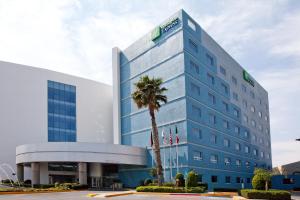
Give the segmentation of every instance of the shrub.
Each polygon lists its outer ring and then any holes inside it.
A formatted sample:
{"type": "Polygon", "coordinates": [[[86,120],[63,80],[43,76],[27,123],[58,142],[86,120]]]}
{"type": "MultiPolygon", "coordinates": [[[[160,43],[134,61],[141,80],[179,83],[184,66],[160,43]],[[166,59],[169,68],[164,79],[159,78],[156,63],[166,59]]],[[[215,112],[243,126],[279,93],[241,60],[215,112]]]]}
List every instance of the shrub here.
{"type": "Polygon", "coordinates": [[[73,185],[72,188],[74,190],[84,190],[88,189],[88,185],[86,184],[80,184],[76,185],[73,185]]]}
{"type": "Polygon", "coordinates": [[[191,188],[187,188],[186,191],[188,193],[203,193],[207,190],[203,187],[189,187],[191,188]]]}
{"type": "Polygon", "coordinates": [[[197,184],[198,187],[202,187],[205,188],[206,191],[208,188],[208,184],[207,183],[199,182],[197,184]]]}
{"type": "Polygon", "coordinates": [[[185,186],[185,182],[184,175],[181,173],[177,173],[175,178],[177,182],[178,179],[178,185],[176,186],[180,187],[184,187],[185,186]]]}
{"type": "Polygon", "coordinates": [[[144,186],[144,180],[140,180],[139,182],[139,186],[144,186]]]}
{"type": "Polygon", "coordinates": [[[234,188],[214,188],[213,191],[216,192],[238,192],[238,189],[234,188]]]}
{"type": "Polygon", "coordinates": [[[193,170],[189,172],[187,176],[186,182],[186,186],[187,188],[192,187],[196,187],[198,184],[198,174],[193,170]]]}
{"type": "Polygon", "coordinates": [[[154,192],[171,193],[202,193],[206,190],[202,187],[191,187],[187,189],[183,188],[170,187],[164,186],[158,187],[160,186],[140,186],[136,188],[137,193],[138,192],[154,192]]]}
{"type": "Polygon", "coordinates": [[[162,186],[173,187],[176,185],[174,183],[170,182],[166,182],[162,184],[164,185],[162,186]]]}
{"type": "Polygon", "coordinates": [[[30,179],[26,179],[24,182],[25,185],[31,185],[31,180],[30,179]]]}
{"type": "Polygon", "coordinates": [[[261,190],[268,190],[271,186],[271,174],[270,172],[265,170],[265,169],[256,168],[254,172],[254,176],[252,180],[252,186],[254,189],[261,190]]]}
{"type": "Polygon", "coordinates": [[[47,189],[55,186],[53,185],[55,184],[37,184],[33,185],[34,188],[43,189],[47,189]]]}
{"type": "Polygon", "coordinates": [[[265,191],[261,190],[249,189],[244,189],[242,190],[241,191],[241,195],[246,198],[251,199],[260,199],[277,200],[291,200],[291,195],[289,192],[281,190],[271,190],[265,191]]]}
{"type": "Polygon", "coordinates": [[[5,179],[1,181],[3,184],[10,184],[15,182],[11,179],[5,179]]]}
{"type": "Polygon", "coordinates": [[[149,172],[150,176],[154,178],[157,176],[157,169],[155,168],[151,168],[149,172]]]}
{"type": "Polygon", "coordinates": [[[144,181],[144,186],[146,186],[150,184],[151,182],[152,184],[152,180],[148,178],[147,177],[144,181]]]}

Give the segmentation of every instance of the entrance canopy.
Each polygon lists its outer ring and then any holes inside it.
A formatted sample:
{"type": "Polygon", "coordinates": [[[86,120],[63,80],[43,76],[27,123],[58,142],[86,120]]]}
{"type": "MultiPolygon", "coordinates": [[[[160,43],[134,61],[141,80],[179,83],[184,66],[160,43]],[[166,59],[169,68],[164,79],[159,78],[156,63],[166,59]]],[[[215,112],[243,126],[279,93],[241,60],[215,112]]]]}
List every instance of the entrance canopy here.
{"type": "Polygon", "coordinates": [[[21,145],[16,148],[16,164],[23,164],[37,162],[75,162],[98,163],[123,164],[134,165],[138,165],[142,166],[146,165],[146,149],[144,148],[113,144],[93,143],[69,142],[47,142],[49,143],[31,144],[21,145]]]}

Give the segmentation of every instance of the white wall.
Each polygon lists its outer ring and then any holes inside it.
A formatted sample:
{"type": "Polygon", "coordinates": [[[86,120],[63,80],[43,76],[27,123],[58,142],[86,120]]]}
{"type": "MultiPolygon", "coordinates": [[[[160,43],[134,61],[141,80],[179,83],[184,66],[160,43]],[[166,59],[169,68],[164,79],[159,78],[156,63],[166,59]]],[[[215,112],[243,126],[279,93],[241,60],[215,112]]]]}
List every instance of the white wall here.
{"type": "MultiPolygon", "coordinates": [[[[24,144],[42,143],[48,141],[47,116],[47,80],[55,81],[76,86],[77,116],[77,142],[90,142],[113,143],[112,116],[112,87],[108,85],[89,80],[68,75],[43,69],[35,68],[27,66],[4,62],[0,61],[0,163],[7,163],[15,167],[16,159],[16,146],[24,144]]],[[[0,171],[0,176],[4,176],[0,171]]]]}

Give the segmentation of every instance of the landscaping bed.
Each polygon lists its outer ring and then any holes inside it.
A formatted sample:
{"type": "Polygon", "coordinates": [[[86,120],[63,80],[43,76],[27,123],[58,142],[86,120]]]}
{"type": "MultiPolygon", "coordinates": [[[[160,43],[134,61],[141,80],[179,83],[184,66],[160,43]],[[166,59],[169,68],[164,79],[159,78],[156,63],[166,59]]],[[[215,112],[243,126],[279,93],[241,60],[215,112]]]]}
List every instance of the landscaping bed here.
{"type": "Polygon", "coordinates": [[[248,199],[259,199],[276,200],[291,200],[291,193],[287,191],[279,190],[267,190],[269,191],[251,189],[245,189],[241,190],[241,196],[242,196],[248,199]]]}
{"type": "Polygon", "coordinates": [[[160,186],[140,186],[136,188],[137,193],[138,192],[152,192],[169,193],[204,193],[205,191],[205,187],[192,187],[188,188],[180,187],[160,186]]]}
{"type": "Polygon", "coordinates": [[[0,188],[0,195],[3,194],[14,194],[33,193],[54,192],[63,192],[75,190],[80,190],[87,189],[87,185],[82,185],[74,183],[63,183],[65,184],[61,184],[49,185],[50,184],[44,185],[34,185],[34,187],[24,187],[4,188],[0,188]]]}

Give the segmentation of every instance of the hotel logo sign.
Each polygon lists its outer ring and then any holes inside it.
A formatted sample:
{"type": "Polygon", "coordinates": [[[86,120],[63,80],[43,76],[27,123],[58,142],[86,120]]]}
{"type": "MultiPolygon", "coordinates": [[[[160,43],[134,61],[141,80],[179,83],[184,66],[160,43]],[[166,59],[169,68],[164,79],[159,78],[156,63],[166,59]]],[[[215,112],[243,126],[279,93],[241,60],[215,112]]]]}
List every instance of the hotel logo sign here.
{"type": "Polygon", "coordinates": [[[247,71],[243,70],[243,76],[244,80],[250,84],[250,85],[254,87],[254,81],[247,71]]]}
{"type": "Polygon", "coordinates": [[[177,25],[179,24],[179,18],[176,18],[169,21],[169,22],[161,26],[156,27],[152,32],[151,35],[151,39],[152,41],[156,40],[161,37],[161,35],[167,32],[177,25]]]}

